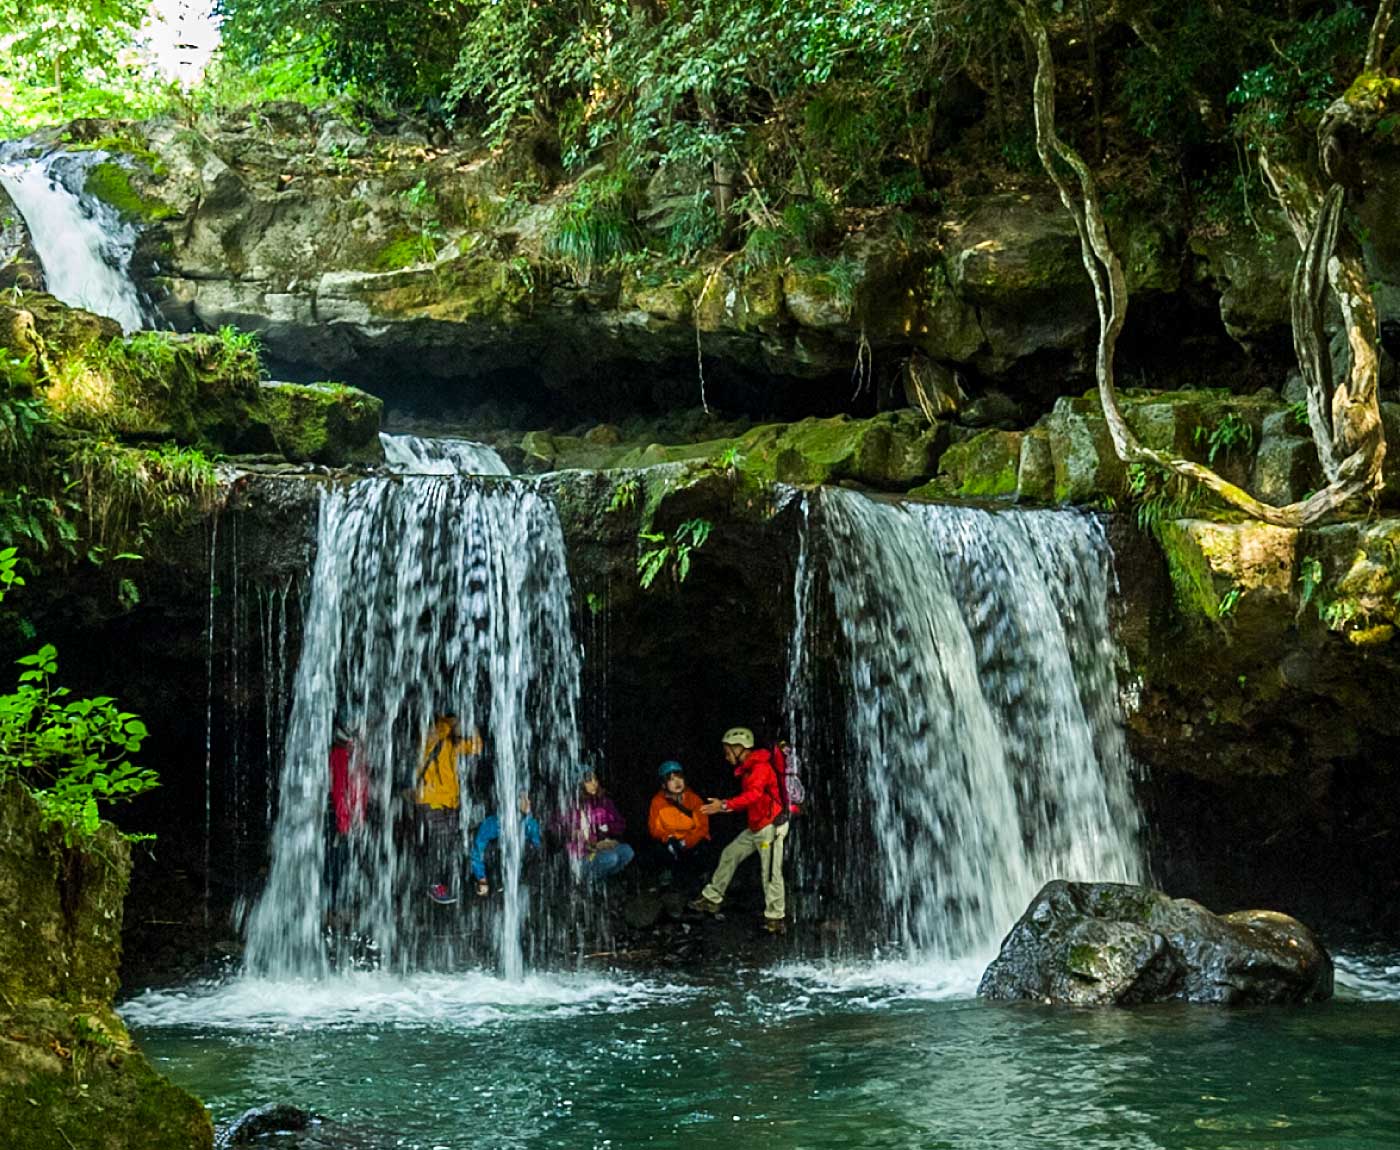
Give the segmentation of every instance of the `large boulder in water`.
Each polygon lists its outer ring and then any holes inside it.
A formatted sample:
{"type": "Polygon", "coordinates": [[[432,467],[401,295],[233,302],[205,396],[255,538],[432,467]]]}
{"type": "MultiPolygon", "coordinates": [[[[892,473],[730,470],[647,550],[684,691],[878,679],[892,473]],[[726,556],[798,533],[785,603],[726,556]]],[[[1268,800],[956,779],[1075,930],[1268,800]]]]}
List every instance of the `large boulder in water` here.
{"type": "Polygon", "coordinates": [[[1080,883],[1055,880],[1044,886],[1003,942],[1001,951],[982,977],[978,995],[995,1000],[1034,1000],[1075,1005],[1123,1005],[1172,1000],[1226,1004],[1297,1003],[1329,999],[1333,990],[1333,964],[1327,952],[1307,927],[1287,916],[1267,911],[1243,911],[1219,917],[1192,900],[1176,899],[1150,888],[1114,883],[1080,883]]]}

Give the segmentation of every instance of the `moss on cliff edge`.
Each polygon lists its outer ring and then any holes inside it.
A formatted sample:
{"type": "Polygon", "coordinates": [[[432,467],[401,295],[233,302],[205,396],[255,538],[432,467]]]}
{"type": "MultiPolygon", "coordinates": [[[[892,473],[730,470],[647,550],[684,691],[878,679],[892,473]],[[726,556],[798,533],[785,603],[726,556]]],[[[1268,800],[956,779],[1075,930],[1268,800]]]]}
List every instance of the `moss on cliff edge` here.
{"type": "Polygon", "coordinates": [[[56,828],[45,828],[36,802],[21,786],[0,787],[0,1142],[27,1150],[197,1150],[212,1145],[212,1128],[204,1108],[192,1097],[160,1077],[137,1051],[110,1003],[117,989],[123,902],[130,869],[130,849],[117,831],[105,823],[88,851],[68,849],[56,828]]]}
{"type": "Polygon", "coordinates": [[[0,1015],[0,1127],[11,1145],[29,1150],[196,1150],[214,1145],[210,1117],[197,1100],[160,1076],[134,1047],[119,1017],[108,1007],[77,1007],[42,998],[0,1015]]]}
{"type": "Polygon", "coordinates": [[[159,200],[144,195],[135,188],[128,169],[115,161],[106,161],[94,165],[89,171],[84,183],[84,191],[111,206],[125,218],[132,221],[152,222],[171,217],[179,213],[159,200]]]}

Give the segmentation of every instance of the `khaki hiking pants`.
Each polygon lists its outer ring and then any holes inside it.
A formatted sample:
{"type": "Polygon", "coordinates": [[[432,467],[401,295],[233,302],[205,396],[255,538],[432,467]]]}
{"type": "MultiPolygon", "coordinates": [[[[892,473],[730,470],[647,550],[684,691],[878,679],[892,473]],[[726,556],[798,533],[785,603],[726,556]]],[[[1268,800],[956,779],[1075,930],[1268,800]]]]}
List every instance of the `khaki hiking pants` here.
{"type": "Polygon", "coordinates": [[[769,919],[782,919],[785,915],[785,889],[782,871],[784,844],[790,824],[779,826],[769,824],[757,833],[745,828],[722,851],[717,867],[709,883],[701,893],[703,898],[715,903],[721,903],[732,880],[737,866],[755,852],[759,854],[761,879],[765,898],[765,917],[769,919]]]}

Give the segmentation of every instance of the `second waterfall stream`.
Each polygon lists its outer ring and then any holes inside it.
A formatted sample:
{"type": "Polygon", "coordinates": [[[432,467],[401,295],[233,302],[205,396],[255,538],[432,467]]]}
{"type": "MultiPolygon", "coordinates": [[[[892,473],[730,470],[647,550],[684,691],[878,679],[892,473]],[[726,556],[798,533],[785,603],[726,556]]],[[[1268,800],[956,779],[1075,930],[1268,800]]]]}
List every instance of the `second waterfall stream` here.
{"type": "Polygon", "coordinates": [[[1075,512],[997,512],[933,504],[888,502],[829,488],[815,495],[806,510],[798,572],[787,720],[841,849],[798,855],[799,871],[834,904],[829,918],[860,927],[865,949],[927,965],[986,960],[1040,886],[1050,878],[1140,881],[1144,874],[1130,762],[1122,730],[1108,613],[1112,555],[1096,520],[1075,512]],[[837,691],[821,691],[823,663],[837,691]]]}

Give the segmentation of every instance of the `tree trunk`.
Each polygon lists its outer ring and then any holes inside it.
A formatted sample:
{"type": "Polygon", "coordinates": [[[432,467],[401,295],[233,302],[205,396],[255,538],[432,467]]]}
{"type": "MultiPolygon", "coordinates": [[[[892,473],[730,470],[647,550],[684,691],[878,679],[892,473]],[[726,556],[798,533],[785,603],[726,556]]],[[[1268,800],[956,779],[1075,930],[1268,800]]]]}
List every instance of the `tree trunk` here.
{"type": "MultiPolygon", "coordinates": [[[[1329,480],[1328,486],[1305,500],[1281,508],[1264,503],[1203,465],[1143,446],[1127,423],[1118,404],[1114,373],[1114,351],[1126,317],[1128,297],[1122,265],[1110,243],[1092,171],[1077,152],[1058,137],[1055,124],[1054,69],[1048,34],[1034,2],[1015,5],[1035,60],[1033,96],[1037,152],[1080,236],[1082,260],[1091,280],[1101,324],[1095,372],[1102,409],[1116,453],[1124,462],[1151,464],[1205,485],[1226,503],[1261,521],[1294,528],[1317,522],[1359,496],[1375,497],[1379,493],[1385,446],[1376,393],[1376,314],[1360,261],[1336,255],[1343,191],[1335,185],[1309,221],[1302,216],[1312,197],[1295,192],[1290,219],[1304,249],[1293,284],[1294,333],[1314,415],[1312,433],[1329,480]],[[1352,349],[1352,364],[1347,383],[1326,395],[1331,374],[1322,343],[1322,307],[1324,270],[1341,305],[1352,349]],[[1064,171],[1067,167],[1078,182],[1077,195],[1064,171]]],[[[1381,17],[1395,1],[1383,0],[1381,17]]]]}

